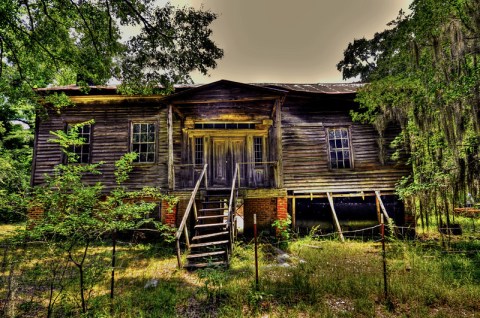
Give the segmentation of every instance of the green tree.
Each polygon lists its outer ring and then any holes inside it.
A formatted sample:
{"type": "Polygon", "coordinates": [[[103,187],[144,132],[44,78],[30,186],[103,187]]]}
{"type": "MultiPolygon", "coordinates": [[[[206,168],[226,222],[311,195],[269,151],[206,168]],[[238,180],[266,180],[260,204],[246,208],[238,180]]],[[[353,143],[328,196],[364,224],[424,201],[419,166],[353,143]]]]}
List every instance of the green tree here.
{"type": "MultiPolygon", "coordinates": [[[[68,132],[58,131],[51,133],[56,137],[50,141],[59,144],[62,150],[68,157],[69,164],[61,164],[56,166],[52,175],[47,176],[45,184],[35,188],[33,199],[30,204],[35,207],[43,210],[43,218],[34,221],[34,227],[26,233],[27,238],[44,241],[59,261],[66,256],[78,271],[78,288],[79,302],[83,313],[88,312],[88,300],[90,292],[101,275],[105,273],[107,267],[94,261],[90,252],[91,244],[100,242],[106,237],[112,236],[112,272],[111,297],[113,298],[116,232],[137,229],[147,223],[152,223],[167,240],[173,233],[171,228],[149,218],[149,214],[161,200],[166,200],[172,205],[176,203],[176,198],[161,193],[158,189],[148,188],[137,191],[128,191],[123,185],[132,169],[132,164],[136,157],[137,153],[128,153],[115,163],[117,187],[107,194],[101,183],[88,184],[83,181],[83,176],[91,174],[100,174],[98,167],[104,163],[90,164],[74,164],[78,159],[75,154],[68,151],[74,145],[81,145],[83,141],[78,136],[78,129],[84,125],[92,123],[92,120],[74,125],[68,132]]],[[[49,315],[51,315],[54,302],[51,295],[48,308],[49,315]]]]}
{"type": "Polygon", "coordinates": [[[344,58],[337,66],[345,78],[359,78],[370,83],[359,92],[357,99],[361,106],[361,111],[353,113],[353,119],[374,124],[381,135],[390,121],[401,125],[402,132],[393,143],[399,152],[407,153],[412,173],[398,184],[398,191],[412,209],[417,211],[423,225],[428,226],[428,211],[435,211],[440,223],[450,223],[449,213],[453,206],[464,204],[468,193],[478,198],[480,191],[480,130],[479,126],[480,84],[480,70],[478,62],[480,51],[480,3],[474,0],[449,0],[440,2],[433,0],[414,0],[410,7],[411,12],[407,15],[401,11],[398,18],[389,25],[389,29],[377,34],[370,40],[356,40],[344,51],[344,58]]]}
{"type": "MultiPolygon", "coordinates": [[[[25,192],[28,181],[36,109],[41,113],[39,98],[34,89],[55,85],[80,84],[88,93],[88,85],[104,84],[111,79],[118,79],[122,84],[120,91],[124,93],[151,93],[160,89],[167,93],[174,83],[191,82],[190,72],[197,70],[204,74],[211,68],[216,68],[216,60],[222,57],[223,53],[210,38],[211,34],[210,24],[216,17],[215,13],[187,8],[176,8],[168,4],[160,8],[153,0],[2,0],[0,4],[0,145],[1,168],[6,167],[5,161],[13,166],[0,176],[0,211],[3,219],[10,219],[15,211],[24,212],[24,201],[8,198],[25,192]],[[122,41],[121,27],[135,27],[140,30],[139,34],[122,41]],[[17,207],[4,203],[12,201],[22,205],[17,207]]],[[[47,100],[60,106],[66,104],[63,96],[53,96],[47,100]]]]}

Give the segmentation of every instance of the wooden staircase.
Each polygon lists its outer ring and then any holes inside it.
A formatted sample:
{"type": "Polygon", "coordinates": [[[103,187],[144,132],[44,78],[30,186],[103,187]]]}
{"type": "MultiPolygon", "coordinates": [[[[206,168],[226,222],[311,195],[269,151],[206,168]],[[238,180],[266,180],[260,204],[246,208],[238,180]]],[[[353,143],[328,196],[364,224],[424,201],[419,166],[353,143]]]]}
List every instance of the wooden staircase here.
{"type": "Polygon", "coordinates": [[[208,190],[201,205],[197,212],[196,223],[194,227],[194,231],[195,235],[191,238],[190,250],[185,267],[190,269],[201,268],[209,266],[228,266],[229,260],[229,255],[231,251],[231,240],[227,227],[229,198],[230,194],[229,191],[215,190],[208,190]]]}
{"type": "Polygon", "coordinates": [[[208,189],[208,184],[206,174],[208,165],[206,163],[203,169],[199,176],[188,203],[185,212],[175,235],[178,266],[180,268],[185,267],[191,269],[200,268],[210,266],[228,266],[231,253],[233,248],[233,244],[236,234],[236,227],[235,216],[237,205],[238,189],[240,185],[239,172],[239,164],[236,165],[232,180],[232,185],[230,189],[223,190],[215,189],[208,189]],[[201,203],[201,208],[197,209],[196,201],[198,197],[200,186],[203,181],[205,184],[205,194],[201,203]],[[188,226],[192,210],[195,223],[193,231],[194,235],[191,240],[189,239],[190,233],[188,226]],[[185,243],[185,250],[189,254],[186,256],[187,262],[186,266],[182,264],[182,245],[180,241],[183,236],[185,243]]]}

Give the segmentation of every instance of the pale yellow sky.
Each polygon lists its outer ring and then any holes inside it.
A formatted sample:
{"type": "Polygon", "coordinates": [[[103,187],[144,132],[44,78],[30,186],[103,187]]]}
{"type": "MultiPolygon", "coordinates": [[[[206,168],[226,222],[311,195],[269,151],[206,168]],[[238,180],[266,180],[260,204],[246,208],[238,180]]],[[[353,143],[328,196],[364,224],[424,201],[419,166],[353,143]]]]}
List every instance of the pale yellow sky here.
{"type": "MultiPolygon", "coordinates": [[[[218,18],[212,25],[214,42],[225,51],[224,59],[219,60],[217,68],[211,71],[208,77],[193,73],[193,78],[196,83],[207,83],[221,79],[225,79],[247,83],[270,82],[297,83],[342,82],[341,73],[336,70],[336,65],[342,57],[344,50],[353,39],[364,37],[371,38],[374,33],[385,29],[387,23],[396,17],[400,9],[407,9],[412,0],[170,0],[171,4],[177,6],[186,5],[210,10],[218,14],[218,18]]],[[[159,4],[167,1],[159,0],[159,4]]]]}

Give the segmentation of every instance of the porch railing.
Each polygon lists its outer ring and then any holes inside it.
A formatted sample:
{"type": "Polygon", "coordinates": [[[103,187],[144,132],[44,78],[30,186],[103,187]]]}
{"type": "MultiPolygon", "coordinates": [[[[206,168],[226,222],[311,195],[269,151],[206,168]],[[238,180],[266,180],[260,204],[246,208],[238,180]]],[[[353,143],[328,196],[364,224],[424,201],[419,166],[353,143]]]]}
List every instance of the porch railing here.
{"type": "Polygon", "coordinates": [[[227,229],[229,233],[230,241],[229,239],[230,251],[231,253],[233,250],[233,243],[235,238],[236,224],[235,220],[236,212],[236,203],[238,195],[238,188],[240,187],[239,168],[238,162],[235,167],[235,171],[233,176],[230,195],[229,201],[228,212],[227,225],[227,229]],[[238,186],[236,185],[238,181],[238,186]]]}
{"type": "Polygon", "coordinates": [[[195,201],[196,196],[201,184],[202,180],[206,181],[205,182],[205,187],[207,187],[207,164],[205,164],[201,173],[197,181],[187,206],[181,222],[176,233],[175,238],[176,240],[177,258],[179,268],[183,267],[182,266],[181,259],[181,255],[180,240],[183,233],[185,237],[186,248],[189,250],[190,248],[189,236],[188,232],[187,221],[190,215],[193,206],[195,221],[197,220],[197,210],[196,206],[195,201]]]}
{"type": "Polygon", "coordinates": [[[279,178],[278,161],[263,161],[261,162],[242,162],[238,163],[238,179],[239,177],[238,183],[240,188],[240,184],[246,184],[252,187],[262,187],[260,186],[269,187],[278,187],[279,183],[279,178]],[[244,166],[250,166],[252,170],[253,176],[253,180],[251,180],[251,176],[243,177],[248,180],[242,181],[241,176],[243,175],[242,170],[247,168],[244,166]],[[261,171],[267,175],[263,174],[263,182],[261,182],[260,178],[256,175],[257,171],[261,171]],[[271,183],[273,177],[273,185],[269,184],[271,183]]]}
{"type": "MultiPolygon", "coordinates": [[[[278,161],[263,161],[261,162],[238,162],[235,166],[236,168],[238,164],[237,182],[239,188],[277,188],[279,185],[280,175],[279,177],[278,161]]],[[[170,190],[187,189],[193,189],[197,179],[202,171],[203,165],[195,164],[177,164],[173,166],[173,188],[170,190]]],[[[205,187],[211,186],[215,186],[215,180],[206,180],[207,176],[205,174],[205,187]]]]}
{"type": "MultiPolygon", "coordinates": [[[[177,164],[173,166],[173,190],[178,188],[183,189],[190,189],[194,187],[194,182],[197,176],[204,169],[206,165],[194,164],[177,164]]],[[[207,173],[204,177],[205,179],[205,188],[208,188],[208,184],[207,173]]]]}

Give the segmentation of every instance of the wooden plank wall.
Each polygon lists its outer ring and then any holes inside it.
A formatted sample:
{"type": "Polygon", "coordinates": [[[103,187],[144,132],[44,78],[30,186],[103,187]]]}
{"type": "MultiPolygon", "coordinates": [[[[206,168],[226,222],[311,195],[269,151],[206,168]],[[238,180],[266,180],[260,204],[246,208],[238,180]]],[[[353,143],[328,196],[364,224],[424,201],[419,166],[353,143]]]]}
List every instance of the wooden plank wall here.
{"type": "MultiPolygon", "coordinates": [[[[407,171],[404,166],[398,167],[389,161],[385,166],[381,164],[379,158],[378,135],[372,126],[353,123],[348,110],[354,106],[342,101],[326,98],[322,99],[294,98],[287,97],[282,111],[283,145],[284,187],[290,190],[310,190],[330,192],[342,191],[346,192],[368,190],[394,190],[395,184],[407,171]],[[351,134],[351,143],[354,159],[354,169],[329,169],[328,150],[326,135],[327,127],[349,127],[351,134]]],[[[389,139],[393,138],[393,134],[387,134],[389,139]]]]}
{"type": "Polygon", "coordinates": [[[225,101],[225,102],[251,98],[259,100],[266,98],[270,98],[281,95],[280,93],[275,94],[270,91],[259,88],[252,88],[251,86],[247,87],[243,85],[239,86],[236,84],[222,83],[218,83],[213,86],[189,93],[174,99],[174,104],[180,104],[210,101],[225,101]]]}
{"type": "MultiPolygon", "coordinates": [[[[166,107],[155,103],[136,103],[106,104],[80,104],[74,107],[66,109],[60,114],[50,111],[47,118],[41,120],[38,129],[35,172],[33,170],[33,185],[41,184],[44,180],[44,175],[52,172],[54,166],[62,162],[62,154],[58,145],[47,141],[53,138],[49,131],[64,130],[67,123],[78,122],[94,119],[93,132],[91,146],[91,157],[92,163],[105,162],[100,169],[102,173],[101,181],[105,186],[105,192],[115,186],[114,169],[114,162],[120,158],[123,154],[129,151],[130,133],[130,122],[156,122],[159,131],[158,136],[156,160],[155,164],[136,164],[130,179],[126,184],[130,189],[139,189],[145,186],[154,186],[167,189],[167,146],[166,107]]],[[[98,175],[84,179],[88,182],[98,181],[98,175]]]]}

